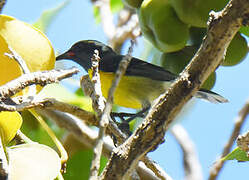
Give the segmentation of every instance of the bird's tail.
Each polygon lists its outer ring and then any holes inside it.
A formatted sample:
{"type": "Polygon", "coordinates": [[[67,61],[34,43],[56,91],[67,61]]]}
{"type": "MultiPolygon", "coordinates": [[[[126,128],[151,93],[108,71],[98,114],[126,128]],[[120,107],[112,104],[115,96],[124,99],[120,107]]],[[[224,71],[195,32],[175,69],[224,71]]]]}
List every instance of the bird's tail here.
{"type": "Polygon", "coordinates": [[[202,89],[201,89],[193,96],[195,97],[203,99],[213,103],[224,103],[228,102],[228,100],[220,95],[214,92],[208,90],[202,89]]]}

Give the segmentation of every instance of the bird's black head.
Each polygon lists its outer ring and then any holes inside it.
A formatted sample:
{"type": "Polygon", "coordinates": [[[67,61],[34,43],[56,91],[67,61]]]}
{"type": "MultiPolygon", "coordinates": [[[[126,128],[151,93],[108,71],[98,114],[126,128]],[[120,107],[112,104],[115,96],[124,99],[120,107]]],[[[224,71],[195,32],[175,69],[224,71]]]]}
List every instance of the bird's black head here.
{"type": "Polygon", "coordinates": [[[77,63],[81,65],[87,72],[91,67],[91,58],[93,57],[94,51],[94,50],[98,50],[100,58],[103,58],[105,55],[115,53],[110,47],[98,41],[94,40],[84,40],[76,43],[66,52],[56,57],[56,60],[68,59],[72,60],[77,63]]]}

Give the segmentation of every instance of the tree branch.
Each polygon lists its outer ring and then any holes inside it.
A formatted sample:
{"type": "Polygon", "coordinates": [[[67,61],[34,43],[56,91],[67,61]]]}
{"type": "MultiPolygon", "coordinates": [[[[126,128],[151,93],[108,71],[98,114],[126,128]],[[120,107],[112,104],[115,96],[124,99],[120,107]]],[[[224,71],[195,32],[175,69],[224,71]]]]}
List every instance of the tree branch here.
{"type": "Polygon", "coordinates": [[[49,84],[57,82],[65,78],[70,77],[74,74],[78,73],[79,71],[78,69],[74,68],[66,70],[54,70],[38,72],[34,72],[29,74],[25,74],[9,82],[4,85],[0,86],[0,101],[2,101],[14,95],[25,88],[26,87],[35,84],[39,85],[44,86],[47,84],[49,84]]]}
{"type": "Polygon", "coordinates": [[[141,158],[150,151],[156,148],[162,141],[166,132],[173,121],[175,117],[183,106],[193,95],[200,87],[200,86],[214,70],[218,67],[222,60],[225,53],[226,49],[236,33],[243,24],[248,23],[249,9],[249,4],[248,0],[232,0],[223,11],[216,13],[212,12],[207,34],[202,45],[187,67],[184,70],[166,93],[162,94],[157,100],[155,104],[149,112],[144,122],[139,127],[122,145],[115,149],[109,162],[103,173],[102,179],[110,180],[114,179],[116,180],[126,178],[131,173],[135,166],[141,158]]]}
{"type": "Polygon", "coordinates": [[[7,0],[0,0],[0,13],[2,13],[3,8],[6,3],[7,0]]]}
{"type": "Polygon", "coordinates": [[[177,141],[180,145],[183,152],[184,167],[185,173],[185,180],[199,180],[203,179],[202,171],[201,167],[194,144],[190,138],[187,132],[181,125],[177,124],[172,127],[171,132],[177,141]]]}
{"type": "Polygon", "coordinates": [[[100,160],[102,152],[104,140],[103,140],[105,136],[106,127],[108,124],[108,118],[103,118],[103,112],[106,106],[106,102],[105,99],[102,94],[101,88],[101,84],[99,70],[99,63],[101,59],[100,59],[98,50],[95,50],[92,59],[92,74],[93,92],[91,97],[93,102],[92,104],[93,108],[97,114],[99,121],[99,131],[95,146],[94,145],[93,152],[93,157],[90,169],[90,173],[89,178],[91,180],[97,180],[98,178],[99,171],[100,165],[100,160]]]}
{"type": "MultiPolygon", "coordinates": [[[[61,112],[53,110],[40,108],[36,108],[36,111],[48,118],[54,120],[57,125],[62,128],[66,129],[68,132],[73,134],[76,139],[77,139],[87,147],[91,149],[94,147],[98,135],[97,132],[85,125],[81,120],[74,117],[68,114],[61,112]]],[[[158,180],[158,177],[161,177],[155,175],[152,170],[148,169],[152,167],[148,167],[147,163],[145,163],[146,167],[141,161],[136,168],[136,169],[141,179],[146,180],[158,180]]],[[[103,151],[103,155],[107,157],[110,157],[112,152],[114,148],[114,146],[112,142],[105,138],[104,140],[103,151]]],[[[161,169],[158,166],[155,170],[161,172],[162,176],[167,178],[160,178],[163,179],[171,180],[171,178],[164,172],[157,169],[161,169]]]]}
{"type": "MultiPolygon", "coordinates": [[[[12,59],[14,59],[19,65],[22,70],[23,74],[27,74],[31,72],[30,71],[26,63],[18,53],[9,45],[8,44],[8,49],[9,49],[11,53],[5,53],[5,55],[12,59]]],[[[28,94],[31,95],[35,95],[37,90],[36,87],[36,85],[30,85],[28,91],[29,89],[28,94]]]]}
{"type": "Polygon", "coordinates": [[[220,157],[214,164],[211,168],[209,178],[207,179],[211,180],[215,180],[217,177],[219,173],[224,165],[225,161],[222,160],[222,158],[226,156],[229,152],[230,153],[232,147],[235,141],[239,134],[242,127],[245,122],[246,118],[249,113],[249,99],[248,99],[240,111],[239,110],[238,116],[235,121],[235,123],[234,128],[228,141],[225,145],[223,149],[223,151],[220,157]]]}
{"type": "MultiPolygon", "coordinates": [[[[129,49],[128,53],[123,59],[120,63],[118,69],[112,82],[112,84],[108,92],[108,95],[107,100],[104,106],[104,109],[100,108],[101,109],[94,108],[99,111],[98,114],[100,118],[99,129],[99,133],[98,138],[96,142],[96,146],[94,149],[94,157],[92,163],[90,174],[90,179],[97,179],[98,175],[99,167],[99,163],[102,150],[103,143],[103,139],[105,135],[105,130],[109,123],[110,114],[112,109],[114,93],[122,77],[125,72],[128,65],[131,60],[131,55],[133,47],[133,41],[129,49]]],[[[100,58],[99,57],[94,55],[92,61],[93,76],[92,81],[94,85],[94,91],[92,99],[94,100],[97,97],[101,98],[102,97],[99,71],[98,70],[100,58]],[[97,95],[96,92],[100,92],[97,95]]],[[[104,104],[104,102],[100,104],[104,104]]],[[[100,107],[102,106],[97,106],[100,107]]]]}

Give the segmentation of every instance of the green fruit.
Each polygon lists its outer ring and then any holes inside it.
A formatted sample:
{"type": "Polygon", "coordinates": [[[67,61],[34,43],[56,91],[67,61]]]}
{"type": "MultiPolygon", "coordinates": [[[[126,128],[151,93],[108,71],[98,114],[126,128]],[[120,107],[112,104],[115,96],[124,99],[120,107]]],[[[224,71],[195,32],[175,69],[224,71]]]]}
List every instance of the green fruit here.
{"type": "Polygon", "coordinates": [[[224,61],[222,63],[223,66],[233,66],[239,63],[244,59],[248,52],[247,42],[245,38],[239,33],[237,33],[231,42],[227,49],[227,50],[224,61]]]}
{"type": "Polygon", "coordinates": [[[143,1],[144,0],[122,0],[122,2],[126,5],[131,8],[139,8],[141,5],[143,1]]]}
{"type": "Polygon", "coordinates": [[[228,2],[228,0],[170,0],[170,1],[176,12],[178,16],[183,22],[192,26],[201,27],[206,27],[209,15],[210,10],[219,11],[225,7],[225,6],[228,2]]]}
{"type": "Polygon", "coordinates": [[[189,29],[190,35],[190,43],[191,45],[195,45],[199,46],[202,42],[205,35],[206,35],[207,29],[205,28],[192,27],[189,29]]]}
{"type": "MultiPolygon", "coordinates": [[[[163,53],[160,60],[161,60],[162,66],[167,70],[176,74],[179,74],[185,68],[192,58],[197,50],[197,47],[195,46],[186,46],[186,47],[179,51],[171,53],[163,53]]],[[[215,72],[213,73],[212,73],[204,83],[201,88],[210,89],[214,86],[216,78],[216,76],[215,72]]]]}
{"type": "Polygon", "coordinates": [[[144,36],[158,49],[163,52],[173,52],[181,49],[185,46],[189,36],[188,26],[179,20],[173,8],[169,2],[169,0],[144,0],[139,10],[138,11],[139,19],[141,30],[144,36]]]}
{"type": "Polygon", "coordinates": [[[161,62],[163,67],[167,70],[176,74],[178,74],[182,71],[192,58],[197,50],[197,48],[193,46],[186,46],[181,50],[176,52],[170,53],[163,53],[161,57],[161,62]]]}

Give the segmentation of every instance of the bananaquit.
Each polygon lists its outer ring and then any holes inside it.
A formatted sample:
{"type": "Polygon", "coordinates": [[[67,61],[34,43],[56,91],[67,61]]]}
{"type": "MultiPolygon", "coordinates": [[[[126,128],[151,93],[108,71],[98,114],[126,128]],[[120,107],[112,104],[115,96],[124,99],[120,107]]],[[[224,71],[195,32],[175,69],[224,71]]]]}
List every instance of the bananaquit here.
{"type": "MultiPolygon", "coordinates": [[[[114,97],[114,103],[121,106],[135,109],[148,108],[151,104],[158,96],[164,92],[177,77],[178,76],[166,70],[161,67],[154,65],[133,57],[130,63],[115,92],[114,97]]],[[[107,97],[108,91],[110,87],[116,71],[120,62],[124,56],[116,53],[108,46],[100,42],[93,40],[84,40],[76,43],[66,52],[58,56],[56,60],[66,59],[70,59],[79,64],[86,70],[91,78],[92,71],[91,68],[91,59],[94,53],[94,50],[98,50],[100,58],[101,58],[99,67],[102,92],[104,97],[107,97]]],[[[208,90],[201,89],[193,96],[209,101],[213,103],[224,103],[229,101],[218,94],[208,90]]]]}

